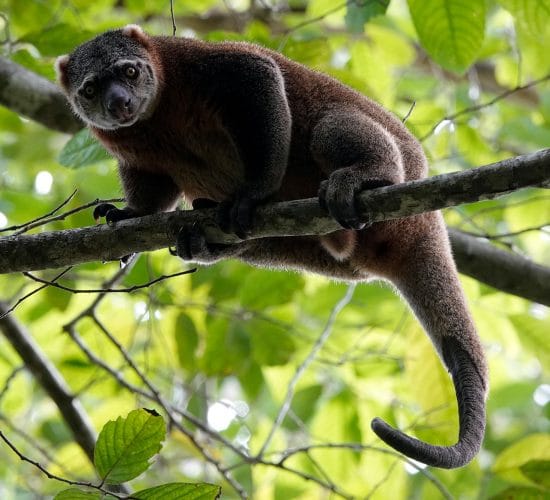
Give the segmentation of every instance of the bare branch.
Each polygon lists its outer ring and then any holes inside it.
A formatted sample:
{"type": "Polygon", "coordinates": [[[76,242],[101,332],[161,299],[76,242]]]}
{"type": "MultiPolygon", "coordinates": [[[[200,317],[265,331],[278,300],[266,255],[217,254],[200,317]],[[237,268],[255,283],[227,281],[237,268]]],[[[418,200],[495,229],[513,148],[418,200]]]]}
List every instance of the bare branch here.
{"type": "Polygon", "coordinates": [[[328,339],[332,330],[337,317],[343,308],[348,305],[352,298],[355,290],[355,284],[353,283],[348,286],[346,293],[338,303],[337,302],[331,311],[325,327],[318,338],[307,356],[297,368],[293,376],[288,385],[286,396],[270,431],[259,451],[256,457],[262,457],[274,437],[275,433],[283,422],[291,406],[295,393],[296,386],[302,375],[312,362],[328,339]]]}
{"type": "Polygon", "coordinates": [[[457,267],[463,273],[504,292],[519,296],[538,303],[550,306],[550,268],[535,263],[519,255],[501,250],[487,242],[465,234],[456,230],[450,229],[449,234],[457,267]]]}
{"type": "Polygon", "coordinates": [[[75,116],[70,109],[67,101],[57,86],[48,80],[5,58],[0,56],[0,103],[14,111],[43,125],[54,130],[67,133],[74,133],[85,126],[75,116]]]}
{"type": "MultiPolygon", "coordinates": [[[[179,229],[186,224],[198,223],[203,225],[209,241],[221,243],[233,243],[239,241],[236,236],[224,233],[215,225],[214,209],[163,213],[119,222],[113,227],[106,225],[28,235],[11,236],[0,238],[0,273],[27,271],[61,267],[85,262],[115,260],[127,254],[165,248],[174,244],[179,229]]],[[[550,149],[534,153],[509,159],[484,167],[366,191],[360,196],[359,205],[364,220],[375,222],[403,217],[474,201],[490,199],[527,186],[550,185],[550,149]]],[[[258,209],[252,238],[324,234],[340,229],[337,223],[320,208],[317,199],[307,199],[269,205],[258,209]]],[[[536,301],[550,306],[550,269],[536,265],[527,259],[514,255],[509,261],[506,279],[517,281],[517,290],[528,290],[533,284],[524,277],[528,267],[534,273],[540,273],[540,286],[536,301]]],[[[474,244],[476,238],[464,236],[460,238],[452,233],[460,270],[492,285],[500,272],[493,271],[488,275],[475,265],[474,248],[480,250],[484,248],[474,244]],[[460,258],[467,251],[468,258],[460,258]]],[[[505,260],[509,253],[491,247],[491,254],[505,260]]],[[[523,295],[531,300],[532,294],[523,295]]],[[[487,258],[487,252],[483,252],[483,259],[487,258]]]]}
{"type": "MultiPolygon", "coordinates": [[[[96,436],[94,429],[88,417],[80,403],[74,396],[61,374],[43,353],[28,331],[11,315],[6,315],[0,321],[0,330],[19,355],[36,380],[59,408],[61,415],[73,434],[75,440],[81,447],[92,463],[96,436]]],[[[0,301],[0,316],[5,314],[7,307],[4,303],[0,301]]]]}
{"type": "Polygon", "coordinates": [[[118,498],[122,499],[127,498],[127,495],[118,495],[102,487],[89,482],[75,481],[63,478],[52,473],[38,462],[26,456],[18,450],[16,446],[7,438],[0,429],[0,439],[4,441],[13,452],[23,461],[32,465],[38,469],[47,477],[66,484],[76,486],[82,486],[98,490],[110,497],[118,498]]]}
{"type": "Polygon", "coordinates": [[[32,273],[24,272],[23,274],[34,281],[60,289],[75,294],[105,293],[131,293],[137,290],[148,288],[160,282],[173,278],[192,273],[196,271],[196,268],[186,270],[168,275],[162,275],[146,283],[123,288],[109,288],[87,289],[77,289],[63,285],[53,281],[46,280],[31,274],[32,273]]]}

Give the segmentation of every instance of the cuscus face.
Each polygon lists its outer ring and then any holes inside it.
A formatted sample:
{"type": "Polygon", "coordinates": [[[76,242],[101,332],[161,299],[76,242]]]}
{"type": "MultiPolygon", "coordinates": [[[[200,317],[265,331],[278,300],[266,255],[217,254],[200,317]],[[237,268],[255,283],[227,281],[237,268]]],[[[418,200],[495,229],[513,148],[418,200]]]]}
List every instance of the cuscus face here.
{"type": "Polygon", "coordinates": [[[153,69],[150,54],[147,49],[148,39],[139,26],[129,25],[123,29],[107,32],[77,47],[71,54],[57,58],[56,67],[60,83],[64,89],[75,112],[85,122],[95,127],[106,130],[112,130],[133,125],[139,120],[147,118],[151,114],[158,88],[158,80],[153,69]]]}

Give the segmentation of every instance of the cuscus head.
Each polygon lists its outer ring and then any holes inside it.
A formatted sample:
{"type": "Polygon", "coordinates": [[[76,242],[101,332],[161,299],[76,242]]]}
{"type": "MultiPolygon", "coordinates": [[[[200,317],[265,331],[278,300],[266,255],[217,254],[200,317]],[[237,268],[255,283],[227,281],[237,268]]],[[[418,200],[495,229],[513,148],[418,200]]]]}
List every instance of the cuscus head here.
{"type": "Polygon", "coordinates": [[[56,62],[56,69],[59,81],[77,115],[85,122],[100,129],[109,130],[131,126],[141,119],[145,119],[152,113],[159,85],[158,76],[154,69],[149,38],[138,25],[129,25],[124,28],[107,32],[79,46],[70,54],[59,57],[56,62]]]}

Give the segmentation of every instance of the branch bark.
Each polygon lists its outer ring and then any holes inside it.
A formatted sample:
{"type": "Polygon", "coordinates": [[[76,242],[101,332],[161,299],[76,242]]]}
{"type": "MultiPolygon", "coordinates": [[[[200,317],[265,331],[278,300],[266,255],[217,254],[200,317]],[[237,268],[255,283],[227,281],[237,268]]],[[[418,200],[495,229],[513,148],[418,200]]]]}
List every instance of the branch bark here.
{"type": "Polygon", "coordinates": [[[5,58],[0,56],[0,103],[13,111],[44,125],[51,129],[67,133],[74,133],[84,126],[71,111],[66,99],[57,86],[48,80],[5,58]]]}
{"type": "Polygon", "coordinates": [[[76,441],[93,464],[94,449],[96,438],[95,431],[85,411],[73,394],[62,376],[56,368],[43,353],[28,331],[11,315],[5,315],[8,309],[7,305],[0,301],[0,330],[24,362],[26,367],[41,386],[58,407],[62,417],[70,429],[76,441]]]}
{"type": "MultiPolygon", "coordinates": [[[[208,241],[219,243],[233,243],[239,241],[236,236],[223,233],[215,224],[214,209],[206,210],[169,212],[119,222],[113,227],[104,225],[68,230],[0,238],[0,273],[27,271],[62,267],[86,262],[115,260],[124,255],[167,247],[174,244],[179,229],[186,224],[198,223],[204,226],[208,241]]],[[[487,166],[363,192],[359,198],[359,207],[363,219],[375,222],[409,216],[460,204],[493,198],[512,191],[530,186],[550,186],[550,149],[509,159],[487,166]]],[[[515,268],[514,280],[525,284],[515,287],[506,284],[506,292],[519,293],[539,283],[540,291],[535,298],[528,294],[526,298],[550,305],[550,268],[538,266],[519,256],[506,260],[502,254],[508,254],[489,245],[484,246],[475,238],[464,235],[459,237],[452,233],[460,270],[491,285],[497,283],[473,257],[477,251],[481,252],[480,262],[486,263],[491,254],[498,264],[506,261],[510,279],[515,268]],[[525,269],[532,267],[532,273],[539,273],[541,278],[529,284],[525,279],[525,269]]],[[[258,209],[252,238],[325,234],[340,229],[339,225],[320,208],[317,200],[312,198],[269,205],[258,209]]]]}
{"type": "Polygon", "coordinates": [[[517,254],[500,250],[489,243],[465,234],[453,229],[448,229],[456,264],[460,272],[501,291],[528,299],[550,307],[550,268],[535,263],[517,254]]]}

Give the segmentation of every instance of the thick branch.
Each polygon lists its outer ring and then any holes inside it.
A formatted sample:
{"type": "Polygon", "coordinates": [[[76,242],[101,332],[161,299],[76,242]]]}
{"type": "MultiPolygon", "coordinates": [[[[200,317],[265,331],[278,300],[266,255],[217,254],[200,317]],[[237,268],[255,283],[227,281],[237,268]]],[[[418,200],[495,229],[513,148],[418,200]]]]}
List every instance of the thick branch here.
{"type": "Polygon", "coordinates": [[[27,330],[11,315],[4,316],[8,309],[5,303],[0,302],[0,330],[19,355],[24,362],[26,367],[58,407],[62,417],[70,429],[75,439],[92,463],[96,436],[92,424],[80,403],[71,392],[63,377],[43,353],[27,330]]]}
{"type": "MultiPolygon", "coordinates": [[[[182,225],[197,222],[205,226],[208,239],[213,242],[230,243],[238,241],[236,236],[223,233],[214,225],[214,210],[164,212],[163,213],[120,222],[113,228],[105,225],[30,235],[11,236],[0,238],[0,273],[36,270],[61,267],[91,261],[109,261],[130,253],[153,250],[173,245],[177,234],[182,225]]],[[[550,183],[550,149],[528,155],[512,158],[484,167],[366,191],[360,196],[359,205],[363,219],[375,222],[403,217],[474,201],[489,199],[524,187],[541,185],[550,183]]],[[[316,198],[275,204],[258,209],[252,238],[324,234],[340,229],[338,224],[320,209],[316,198]]],[[[536,300],[550,305],[548,285],[541,284],[541,296],[536,300]]],[[[461,259],[461,270],[478,277],[468,264],[471,259],[461,259]]],[[[523,275],[520,271],[514,279],[523,280],[523,275]]],[[[540,266],[539,272],[550,271],[540,266]]],[[[463,237],[457,245],[467,240],[463,237]]],[[[523,259],[524,266],[530,261],[523,259]]],[[[505,253],[494,248],[494,252],[505,253]]]]}
{"type": "Polygon", "coordinates": [[[465,234],[456,230],[450,229],[449,234],[457,266],[461,272],[501,291],[522,297],[532,301],[550,306],[550,268],[535,263],[517,254],[500,250],[489,243],[465,234]]]}
{"type": "Polygon", "coordinates": [[[83,128],[83,124],[77,119],[70,109],[66,99],[57,86],[48,80],[5,58],[0,56],[0,103],[13,111],[38,122],[49,128],[66,133],[73,133],[83,128]]]}

